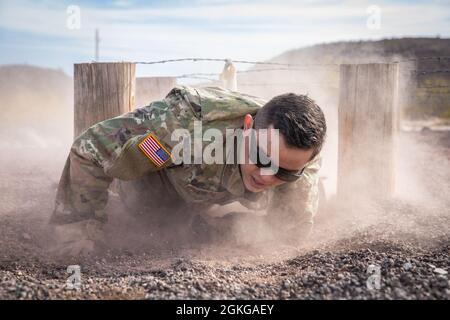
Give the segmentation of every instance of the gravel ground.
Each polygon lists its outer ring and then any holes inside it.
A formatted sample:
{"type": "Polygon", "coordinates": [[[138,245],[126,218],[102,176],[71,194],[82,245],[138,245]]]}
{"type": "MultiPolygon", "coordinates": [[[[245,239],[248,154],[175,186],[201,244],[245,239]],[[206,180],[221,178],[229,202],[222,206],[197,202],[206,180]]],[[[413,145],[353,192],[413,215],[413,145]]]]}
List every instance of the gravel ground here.
{"type": "MultiPolygon", "coordinates": [[[[149,221],[123,214],[123,209],[112,201],[109,229],[110,249],[93,257],[81,259],[59,259],[47,254],[48,235],[46,231],[46,222],[51,211],[55,188],[65,156],[59,153],[50,159],[48,152],[36,153],[33,164],[22,161],[7,161],[19,157],[19,151],[13,151],[2,159],[4,163],[0,170],[0,299],[11,299],[229,299],[450,299],[450,272],[450,234],[449,191],[450,134],[446,132],[402,133],[402,141],[410,146],[404,153],[417,155],[410,164],[402,163],[408,172],[419,173],[420,187],[406,188],[405,194],[393,201],[371,205],[363,204],[348,208],[335,205],[331,199],[326,209],[318,215],[315,229],[310,239],[299,247],[292,247],[258,236],[250,237],[243,227],[245,237],[237,232],[232,241],[223,243],[187,242],[184,237],[173,238],[174,230],[169,226],[155,230],[149,221]],[[79,265],[81,269],[81,285],[79,289],[70,290],[66,285],[68,265],[79,265]]],[[[242,225],[255,226],[251,221],[242,220],[242,225]]]]}

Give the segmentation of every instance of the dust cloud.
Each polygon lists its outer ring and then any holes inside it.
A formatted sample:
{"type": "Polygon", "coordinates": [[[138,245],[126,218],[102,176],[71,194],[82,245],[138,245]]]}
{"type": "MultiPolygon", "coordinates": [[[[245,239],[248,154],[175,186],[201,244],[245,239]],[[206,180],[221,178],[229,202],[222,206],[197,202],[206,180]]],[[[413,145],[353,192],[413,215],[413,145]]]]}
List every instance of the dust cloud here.
{"type": "MultiPolygon", "coordinates": [[[[173,255],[183,254],[184,250],[197,250],[196,254],[213,256],[220,259],[224,251],[229,251],[227,258],[236,256],[237,251],[261,253],[280,257],[280,252],[287,252],[290,256],[324,247],[352,246],[354,237],[377,241],[411,241],[415,243],[431,244],[440,237],[450,234],[450,226],[448,214],[449,198],[449,134],[445,132],[410,132],[401,130],[396,139],[396,193],[392,200],[381,202],[373,202],[358,198],[358,193],[355,189],[354,207],[347,207],[336,199],[338,131],[337,116],[339,88],[339,69],[336,65],[307,67],[294,71],[277,71],[251,72],[238,76],[238,90],[269,99],[275,95],[287,92],[306,94],[315,100],[324,110],[328,127],[327,141],[323,151],[323,164],[321,174],[326,196],[316,217],[315,227],[309,240],[299,246],[292,246],[281,241],[261,216],[247,212],[234,219],[229,235],[213,234],[215,241],[203,240],[198,244],[188,242],[195,239],[186,227],[192,221],[194,215],[158,212],[154,215],[160,218],[128,212],[115,194],[111,193],[108,209],[111,215],[108,225],[109,243],[113,250],[141,252],[158,250],[173,255]]],[[[72,140],[71,113],[58,114],[46,111],[46,100],[34,98],[24,103],[35,106],[31,112],[8,118],[8,125],[1,130],[0,185],[0,217],[3,221],[2,251],[11,256],[19,257],[35,249],[45,252],[46,241],[45,226],[52,210],[57,185],[72,140]],[[36,118],[32,126],[17,121],[23,117],[36,118]],[[55,123],[65,123],[56,127],[55,123]]],[[[351,62],[386,61],[384,57],[374,56],[364,59],[357,57],[351,62]]],[[[69,91],[65,100],[72,99],[69,91]]]]}
{"type": "MultiPolygon", "coordinates": [[[[275,95],[290,92],[306,94],[315,100],[324,111],[328,127],[327,140],[323,150],[323,165],[320,173],[326,196],[315,219],[315,228],[310,238],[296,249],[308,251],[326,247],[333,250],[343,243],[349,248],[356,243],[355,239],[364,239],[366,246],[378,241],[413,243],[417,245],[431,246],[450,234],[449,213],[449,146],[450,136],[448,131],[411,131],[401,124],[394,139],[395,191],[392,199],[382,200],[375,200],[362,194],[361,190],[352,190],[351,206],[338,200],[336,195],[338,144],[338,124],[339,68],[335,65],[306,67],[302,70],[290,71],[285,70],[252,72],[238,75],[238,86],[241,91],[268,99],[275,95]]],[[[245,216],[235,228],[236,236],[242,242],[265,248],[280,245],[278,239],[274,238],[270,227],[245,216]]],[[[399,72],[398,110],[404,118],[403,109],[407,103],[414,84],[410,71],[414,66],[409,63],[400,63],[399,72]]],[[[338,62],[343,63],[358,63],[387,62],[405,60],[405,57],[372,55],[363,57],[356,55],[338,62]]],[[[275,62],[292,63],[299,62],[286,59],[274,59],[275,62]]],[[[373,149],[369,144],[365,151],[369,156],[373,149]]],[[[313,61],[312,57],[305,57],[305,61],[313,61]]],[[[259,67],[252,71],[265,68],[259,67]]],[[[368,169],[372,165],[367,163],[368,169]]]]}

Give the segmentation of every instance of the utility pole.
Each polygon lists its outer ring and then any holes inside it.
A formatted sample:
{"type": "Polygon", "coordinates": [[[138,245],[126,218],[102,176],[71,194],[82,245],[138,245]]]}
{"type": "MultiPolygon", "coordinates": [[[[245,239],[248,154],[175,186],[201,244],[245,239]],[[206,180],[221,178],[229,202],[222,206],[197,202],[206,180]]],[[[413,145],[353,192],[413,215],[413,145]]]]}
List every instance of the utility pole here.
{"type": "Polygon", "coordinates": [[[99,30],[98,27],[95,31],[95,61],[98,62],[99,60],[99,47],[100,39],[99,34],[99,30]]]}

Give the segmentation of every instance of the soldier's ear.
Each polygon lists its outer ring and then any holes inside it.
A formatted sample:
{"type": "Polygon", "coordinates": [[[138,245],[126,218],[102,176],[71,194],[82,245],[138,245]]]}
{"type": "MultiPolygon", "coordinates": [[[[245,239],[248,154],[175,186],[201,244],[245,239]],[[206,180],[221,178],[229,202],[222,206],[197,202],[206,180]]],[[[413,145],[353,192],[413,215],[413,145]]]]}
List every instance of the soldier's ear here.
{"type": "Polygon", "coordinates": [[[253,119],[251,115],[250,114],[246,114],[244,117],[244,130],[247,130],[253,127],[253,119]]]}

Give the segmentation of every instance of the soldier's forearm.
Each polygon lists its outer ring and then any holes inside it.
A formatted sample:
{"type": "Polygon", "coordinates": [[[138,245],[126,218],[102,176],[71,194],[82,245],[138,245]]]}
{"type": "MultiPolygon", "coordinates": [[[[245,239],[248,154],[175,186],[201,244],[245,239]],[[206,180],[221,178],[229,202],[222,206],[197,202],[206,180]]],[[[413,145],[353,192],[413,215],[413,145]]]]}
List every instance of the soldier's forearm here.
{"type": "Polygon", "coordinates": [[[105,174],[102,168],[90,160],[83,157],[78,153],[72,149],[66,162],[58,187],[54,212],[50,221],[57,223],[69,223],[91,218],[100,219],[105,219],[103,210],[106,205],[108,198],[108,188],[113,179],[105,174]]]}
{"type": "Polygon", "coordinates": [[[239,212],[245,213],[249,213],[257,215],[263,215],[267,212],[264,210],[252,210],[248,208],[243,205],[238,201],[235,201],[224,205],[220,205],[216,204],[212,206],[211,207],[206,213],[210,216],[219,217],[223,216],[227,214],[239,212]]]}

